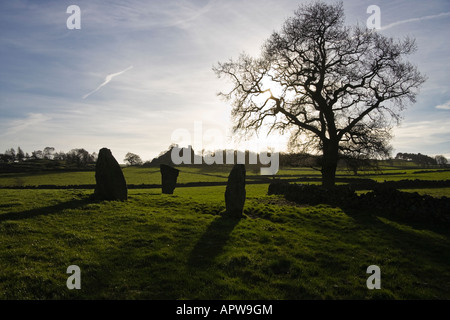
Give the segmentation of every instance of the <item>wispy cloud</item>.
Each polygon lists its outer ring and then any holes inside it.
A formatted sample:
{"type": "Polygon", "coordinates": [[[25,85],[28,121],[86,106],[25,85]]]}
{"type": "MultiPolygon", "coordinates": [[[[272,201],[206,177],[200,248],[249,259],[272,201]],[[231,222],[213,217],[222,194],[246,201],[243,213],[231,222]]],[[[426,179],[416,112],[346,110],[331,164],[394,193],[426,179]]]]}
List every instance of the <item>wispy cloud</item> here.
{"type": "Polygon", "coordinates": [[[445,110],[450,110],[450,100],[449,100],[443,104],[438,105],[434,108],[438,109],[445,110]]]}
{"type": "Polygon", "coordinates": [[[408,19],[399,21],[392,23],[380,28],[380,30],[385,30],[394,27],[398,25],[414,22],[417,22],[427,20],[444,17],[450,15],[450,12],[444,12],[446,13],[441,13],[436,15],[432,15],[421,17],[408,19]]]}
{"type": "Polygon", "coordinates": [[[26,117],[27,118],[13,120],[6,124],[5,125],[6,129],[3,133],[2,136],[7,135],[13,135],[23,131],[29,128],[36,127],[37,125],[42,123],[51,119],[51,118],[43,114],[39,113],[28,113],[26,117]]]}
{"type": "Polygon", "coordinates": [[[96,92],[101,88],[107,84],[115,77],[126,72],[127,71],[133,68],[133,66],[131,66],[127,68],[126,69],[119,72],[107,75],[103,83],[101,84],[95,89],[82,97],[85,99],[92,94],[96,92]]]}
{"type": "MultiPolygon", "coordinates": [[[[0,40],[0,48],[2,80],[0,86],[0,126],[4,129],[0,135],[0,149],[19,145],[29,151],[51,145],[66,151],[79,146],[93,152],[104,146],[110,147],[121,160],[127,152],[136,152],[144,159],[150,159],[171,144],[171,133],[178,128],[185,128],[192,133],[194,121],[202,121],[205,129],[231,126],[229,105],[216,97],[216,91],[225,91],[230,84],[216,77],[210,67],[220,61],[225,61],[243,51],[253,56],[260,55],[261,44],[305,1],[279,0],[243,1],[193,0],[153,1],[139,0],[81,1],[82,19],[82,30],[67,30],[65,6],[52,0],[36,3],[34,1],[1,1],[0,20],[4,26],[0,40]],[[108,86],[117,86],[120,82],[121,92],[108,90],[108,86]],[[109,95],[100,93],[105,85],[109,95]]],[[[428,119],[429,123],[407,123],[398,131],[397,140],[399,151],[411,150],[436,154],[446,152],[444,137],[449,136],[448,126],[442,114],[449,112],[448,93],[448,52],[446,27],[449,15],[445,0],[436,0],[434,7],[424,0],[397,1],[392,7],[395,20],[382,19],[393,36],[400,36],[401,27],[421,26],[424,32],[416,32],[420,52],[412,62],[421,66],[421,71],[430,76],[415,107],[405,115],[410,119],[428,119]],[[413,5],[418,15],[404,16],[408,11],[413,5]]],[[[345,1],[347,13],[367,17],[358,0],[345,1]]]]}
{"type": "Polygon", "coordinates": [[[190,2],[182,1],[176,3],[177,10],[172,10],[168,11],[168,16],[170,17],[169,21],[173,26],[177,26],[183,29],[188,28],[190,24],[194,21],[207,14],[213,7],[216,4],[215,1],[210,1],[204,6],[193,5],[190,2]]]}
{"type": "Polygon", "coordinates": [[[447,119],[441,117],[441,119],[437,119],[405,123],[398,127],[394,128],[394,134],[393,145],[398,152],[419,152],[432,155],[439,154],[444,154],[446,157],[450,155],[450,142],[449,138],[450,130],[447,119]]]}

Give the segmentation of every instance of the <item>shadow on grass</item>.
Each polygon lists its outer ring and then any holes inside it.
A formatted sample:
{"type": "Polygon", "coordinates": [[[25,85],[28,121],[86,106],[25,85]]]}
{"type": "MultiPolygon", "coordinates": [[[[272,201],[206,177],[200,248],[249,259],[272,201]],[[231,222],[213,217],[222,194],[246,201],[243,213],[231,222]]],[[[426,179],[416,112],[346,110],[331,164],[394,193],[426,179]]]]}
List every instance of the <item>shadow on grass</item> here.
{"type": "Polygon", "coordinates": [[[65,209],[73,209],[81,207],[91,202],[88,197],[81,199],[76,199],[60,203],[50,206],[37,208],[23,211],[19,212],[11,212],[3,214],[0,214],[0,222],[6,221],[27,219],[32,218],[38,216],[43,216],[53,214],[61,211],[65,209]]]}
{"type": "Polygon", "coordinates": [[[241,220],[239,219],[221,216],[212,222],[208,227],[206,231],[197,242],[190,254],[187,265],[189,269],[203,269],[211,265],[215,258],[222,253],[224,247],[227,242],[232,231],[239,222],[241,220]]]}
{"type": "Polygon", "coordinates": [[[444,269],[450,264],[450,230],[446,224],[440,224],[434,221],[426,221],[397,216],[386,212],[365,212],[361,214],[354,210],[343,210],[346,214],[354,219],[361,226],[367,230],[372,230],[380,235],[380,244],[389,244],[395,248],[399,249],[404,253],[404,257],[408,257],[414,262],[414,256],[420,257],[422,263],[426,262],[429,265],[439,265],[444,269]],[[430,232],[436,235],[430,237],[430,232]]]}
{"type": "Polygon", "coordinates": [[[391,211],[387,209],[385,210],[365,209],[363,214],[360,213],[361,210],[352,208],[341,208],[345,213],[361,223],[371,227],[375,224],[380,224],[387,225],[378,218],[384,218],[400,225],[404,225],[418,231],[430,231],[445,236],[450,236],[450,224],[446,222],[434,220],[432,218],[428,219],[417,216],[409,216],[407,212],[399,214],[391,211]]]}

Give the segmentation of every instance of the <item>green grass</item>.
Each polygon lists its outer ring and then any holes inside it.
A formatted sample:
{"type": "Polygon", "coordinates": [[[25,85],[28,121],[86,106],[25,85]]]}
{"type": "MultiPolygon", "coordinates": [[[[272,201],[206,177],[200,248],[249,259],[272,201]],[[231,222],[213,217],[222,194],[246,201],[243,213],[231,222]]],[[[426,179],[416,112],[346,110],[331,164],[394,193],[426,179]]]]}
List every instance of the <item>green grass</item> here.
{"type": "MultiPolygon", "coordinates": [[[[53,185],[61,186],[72,185],[76,185],[95,184],[95,171],[81,171],[77,172],[49,172],[27,173],[0,173],[0,186],[24,186],[53,185]]],[[[177,167],[180,171],[178,183],[197,182],[212,182],[221,181],[226,182],[231,167],[224,167],[217,170],[206,168],[202,169],[193,167],[177,167]]],[[[161,184],[161,176],[159,168],[131,167],[127,167],[123,169],[124,175],[128,184],[161,184]]]]}
{"type": "MultiPolygon", "coordinates": [[[[235,220],[223,218],[225,186],[177,188],[173,195],[163,195],[159,189],[130,189],[128,202],[91,202],[88,198],[94,190],[0,190],[0,299],[450,299],[450,230],[447,226],[407,221],[378,212],[356,212],[324,205],[300,207],[277,196],[266,196],[268,184],[248,184],[244,219],[235,220]],[[81,268],[82,290],[70,290],[66,288],[67,267],[74,264],[81,268]],[[366,268],[377,264],[381,269],[382,290],[368,290],[366,268]]],[[[95,183],[95,172],[56,172],[17,174],[0,174],[0,186],[17,186],[50,184],[63,186],[95,183]]],[[[390,167],[383,168],[388,175],[360,175],[377,181],[411,179],[435,180],[450,179],[450,172],[436,172],[436,168],[419,174],[424,169],[390,167]]],[[[226,182],[231,166],[202,167],[180,167],[179,183],[196,182],[226,182]]],[[[123,170],[128,184],[160,184],[159,168],[128,167],[123,170]]],[[[320,172],[307,168],[282,168],[278,174],[296,177],[320,177],[320,172]]],[[[402,190],[438,197],[450,195],[450,188],[402,190]]],[[[258,172],[252,169],[247,172],[248,181],[259,179],[258,172]]],[[[341,177],[355,177],[346,171],[338,171],[341,177]]]]}
{"type": "Polygon", "coordinates": [[[406,170],[396,170],[384,171],[385,174],[373,174],[367,175],[361,174],[356,177],[363,178],[367,178],[372,179],[378,182],[389,181],[396,181],[409,179],[410,180],[450,180],[450,171],[438,171],[435,169],[425,170],[411,169],[406,170]]]}
{"type": "Polygon", "coordinates": [[[0,186],[27,186],[50,185],[66,186],[67,185],[95,184],[95,173],[92,171],[88,172],[50,172],[28,173],[0,173],[0,186]]]}
{"type": "Polygon", "coordinates": [[[227,219],[219,215],[224,209],[224,186],[177,188],[174,195],[163,195],[158,189],[130,190],[128,202],[91,202],[87,200],[91,190],[0,190],[0,299],[381,299],[450,299],[450,230],[442,226],[424,223],[420,224],[395,219],[380,212],[350,212],[324,205],[312,206],[294,205],[277,196],[266,196],[267,185],[248,185],[244,219],[238,220],[227,219]],[[73,263],[81,268],[81,290],[68,290],[66,268],[73,263]],[[371,265],[378,265],[381,269],[381,290],[368,290],[366,268],[371,265]]]}
{"type": "MultiPolygon", "coordinates": [[[[91,171],[69,172],[50,172],[28,173],[0,173],[0,187],[9,186],[24,186],[53,185],[61,186],[72,185],[95,184],[95,172],[91,171]]],[[[385,169],[382,173],[366,172],[356,176],[344,170],[337,170],[337,176],[341,178],[365,178],[372,179],[379,182],[388,181],[395,181],[407,179],[413,180],[417,179],[422,180],[445,180],[450,179],[450,171],[437,171],[437,169],[398,169],[391,167],[385,169]]],[[[177,182],[182,184],[192,182],[226,182],[232,166],[228,165],[206,167],[201,168],[185,166],[177,167],[180,171],[177,182]]],[[[136,185],[145,184],[161,184],[161,176],[159,168],[135,167],[126,167],[123,170],[127,183],[136,185]]],[[[320,171],[309,168],[281,168],[276,175],[285,178],[320,178],[320,171]]],[[[247,172],[247,180],[261,180],[259,170],[249,169],[247,172]]]]}

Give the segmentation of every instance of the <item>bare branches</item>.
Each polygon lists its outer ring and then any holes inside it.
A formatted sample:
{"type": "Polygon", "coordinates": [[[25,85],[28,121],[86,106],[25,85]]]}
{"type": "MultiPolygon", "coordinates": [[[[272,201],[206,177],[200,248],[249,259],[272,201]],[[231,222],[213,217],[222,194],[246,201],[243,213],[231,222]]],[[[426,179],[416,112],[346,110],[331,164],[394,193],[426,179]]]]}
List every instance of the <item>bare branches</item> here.
{"type": "Polygon", "coordinates": [[[219,94],[232,103],[235,129],[249,132],[259,130],[265,123],[269,125],[270,131],[277,130],[284,131],[294,127],[295,137],[307,137],[315,147],[324,149],[328,146],[333,150],[350,153],[359,152],[366,154],[383,154],[389,149],[386,144],[390,136],[388,132],[391,126],[391,120],[399,121],[401,112],[409,102],[414,102],[419,88],[426,79],[415,67],[404,59],[417,49],[414,39],[395,40],[359,26],[351,27],[344,26],[343,4],[331,5],[318,2],[300,7],[293,17],[287,19],[280,32],[274,32],[263,46],[261,57],[256,59],[242,53],[238,60],[219,64],[213,69],[219,77],[226,76],[233,84],[232,91],[219,94]]]}

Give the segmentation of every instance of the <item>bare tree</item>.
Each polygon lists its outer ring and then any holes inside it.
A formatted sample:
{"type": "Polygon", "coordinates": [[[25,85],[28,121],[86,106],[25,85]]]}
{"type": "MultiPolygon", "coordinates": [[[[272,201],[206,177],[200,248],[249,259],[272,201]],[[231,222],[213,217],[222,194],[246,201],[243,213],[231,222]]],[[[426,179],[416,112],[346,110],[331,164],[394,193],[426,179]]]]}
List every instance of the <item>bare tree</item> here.
{"type": "Polygon", "coordinates": [[[15,148],[9,148],[11,149],[7,149],[4,154],[1,155],[2,161],[7,162],[14,162],[16,158],[16,153],[14,149],[15,148]]]}
{"type": "Polygon", "coordinates": [[[444,167],[447,165],[448,161],[446,157],[442,155],[438,155],[436,156],[435,157],[436,163],[441,166],[444,167]]]}
{"type": "Polygon", "coordinates": [[[53,159],[54,155],[55,149],[54,147],[45,147],[43,151],[43,158],[45,159],[49,159],[49,160],[53,159]]]}
{"type": "Polygon", "coordinates": [[[80,168],[82,167],[86,167],[89,163],[93,163],[94,161],[92,157],[89,153],[88,151],[83,148],[77,148],[69,151],[66,155],[66,159],[67,163],[72,164],[76,164],[76,166],[80,168]]]}
{"type": "Polygon", "coordinates": [[[291,134],[291,142],[307,150],[319,150],[322,155],[321,169],[323,185],[328,188],[335,184],[335,175],[339,154],[365,153],[369,155],[388,153],[389,147],[390,129],[400,121],[400,114],[409,102],[415,102],[417,90],[426,79],[415,67],[403,58],[417,50],[413,39],[395,40],[361,26],[345,27],[343,4],[330,5],[320,2],[299,7],[292,18],[287,19],[280,32],[274,32],[264,45],[260,57],[254,59],[243,52],[238,59],[216,64],[213,69],[219,77],[224,76],[232,80],[233,85],[230,91],[219,94],[232,103],[232,115],[234,122],[234,130],[249,133],[259,132],[261,128],[267,127],[269,134],[275,130],[291,134]]]}
{"type": "Polygon", "coordinates": [[[135,165],[142,165],[143,163],[139,155],[129,152],[128,152],[125,157],[124,161],[127,163],[132,166],[135,165]]]}
{"type": "Polygon", "coordinates": [[[61,151],[60,152],[56,152],[53,157],[53,160],[62,161],[66,160],[67,158],[67,154],[65,152],[61,151]]]}
{"type": "Polygon", "coordinates": [[[32,152],[31,158],[34,159],[43,159],[43,152],[40,150],[36,150],[32,152]]]}
{"type": "Polygon", "coordinates": [[[25,157],[25,153],[23,151],[20,147],[20,145],[17,149],[16,159],[19,161],[23,161],[25,157]]]}

